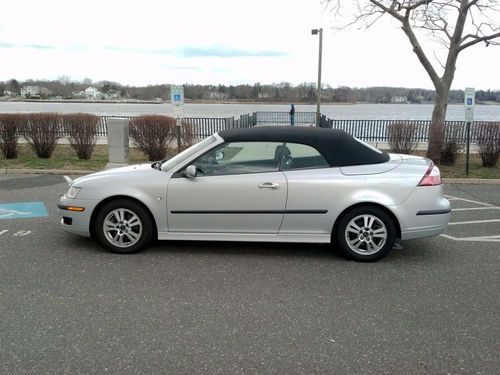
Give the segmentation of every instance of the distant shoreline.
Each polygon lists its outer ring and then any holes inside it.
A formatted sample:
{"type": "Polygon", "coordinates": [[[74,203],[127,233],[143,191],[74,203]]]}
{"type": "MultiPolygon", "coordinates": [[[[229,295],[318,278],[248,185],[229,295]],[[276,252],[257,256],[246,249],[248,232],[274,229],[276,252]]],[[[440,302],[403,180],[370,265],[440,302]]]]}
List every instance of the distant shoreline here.
{"type": "MultiPolygon", "coordinates": [[[[97,104],[170,104],[170,101],[146,100],[92,100],[70,99],[53,100],[51,99],[32,99],[10,98],[0,98],[0,103],[6,102],[23,103],[74,103],[97,104]]],[[[189,99],[185,100],[185,104],[221,104],[226,105],[231,104],[240,105],[244,104],[259,105],[288,105],[292,104],[301,105],[316,105],[316,102],[286,101],[246,101],[234,100],[205,100],[197,99],[193,100],[189,99]]],[[[383,103],[361,102],[331,102],[323,101],[321,105],[388,105],[433,105],[433,102],[411,103],[383,103]]],[[[475,105],[500,105],[500,102],[480,102],[476,101],[475,105]]],[[[459,105],[464,103],[454,102],[456,103],[448,103],[448,105],[459,105]]]]}

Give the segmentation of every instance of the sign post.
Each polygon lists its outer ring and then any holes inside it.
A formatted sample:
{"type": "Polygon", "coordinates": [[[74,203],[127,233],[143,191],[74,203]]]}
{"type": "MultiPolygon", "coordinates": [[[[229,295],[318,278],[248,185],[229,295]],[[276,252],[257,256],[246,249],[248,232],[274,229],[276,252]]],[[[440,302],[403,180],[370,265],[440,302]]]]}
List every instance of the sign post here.
{"type": "Polygon", "coordinates": [[[184,103],[184,91],[183,86],[176,86],[172,85],[170,88],[170,92],[171,102],[174,111],[174,115],[176,119],[177,146],[179,154],[181,151],[181,128],[183,115],[182,111],[182,107],[184,103]]]}
{"type": "Polygon", "coordinates": [[[465,88],[464,93],[465,114],[466,130],[466,155],[465,172],[467,177],[469,174],[470,149],[471,124],[474,120],[474,116],[475,94],[475,88],[465,88]]]}

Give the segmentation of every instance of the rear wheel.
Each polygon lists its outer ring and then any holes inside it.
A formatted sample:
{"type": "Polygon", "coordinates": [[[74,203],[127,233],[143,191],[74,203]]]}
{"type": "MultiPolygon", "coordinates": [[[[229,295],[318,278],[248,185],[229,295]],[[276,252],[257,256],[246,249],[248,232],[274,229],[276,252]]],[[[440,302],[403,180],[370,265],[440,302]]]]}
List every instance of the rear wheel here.
{"type": "Polygon", "coordinates": [[[337,246],[342,250],[345,255],[354,260],[359,261],[376,261],[383,258],[389,253],[393,246],[396,238],[396,231],[394,223],[389,215],[379,208],[368,206],[362,206],[353,209],[344,214],[337,226],[334,237],[337,246]]]}
{"type": "Polygon", "coordinates": [[[96,217],[95,224],[95,233],[97,238],[102,245],[113,252],[122,253],[133,253],[141,250],[151,242],[153,227],[150,217],[144,208],[137,203],[129,200],[119,199],[108,203],[101,208],[96,217]]]}

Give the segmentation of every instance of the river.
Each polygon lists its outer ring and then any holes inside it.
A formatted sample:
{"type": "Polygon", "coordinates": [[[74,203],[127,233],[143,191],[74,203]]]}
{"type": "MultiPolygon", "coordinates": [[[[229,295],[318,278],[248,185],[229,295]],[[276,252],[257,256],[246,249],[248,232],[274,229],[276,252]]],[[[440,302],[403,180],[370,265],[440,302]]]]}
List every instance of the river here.
{"type": "MultiPolygon", "coordinates": [[[[39,102],[0,102],[0,113],[30,112],[91,113],[99,115],[118,116],[133,116],[147,114],[162,114],[173,115],[173,110],[171,104],[107,103],[61,103],[39,102]]],[[[381,119],[398,120],[430,120],[433,108],[432,104],[326,104],[321,106],[321,112],[331,119],[348,119],[371,120],[381,119]]],[[[183,106],[184,117],[231,117],[258,111],[288,111],[290,106],[286,104],[261,104],[251,103],[229,104],[188,103],[183,106]]],[[[479,121],[500,121],[500,105],[475,105],[475,119],[479,121]]],[[[448,105],[447,120],[464,120],[464,106],[458,104],[448,105]]],[[[296,112],[316,112],[316,105],[297,104],[296,112]]]]}

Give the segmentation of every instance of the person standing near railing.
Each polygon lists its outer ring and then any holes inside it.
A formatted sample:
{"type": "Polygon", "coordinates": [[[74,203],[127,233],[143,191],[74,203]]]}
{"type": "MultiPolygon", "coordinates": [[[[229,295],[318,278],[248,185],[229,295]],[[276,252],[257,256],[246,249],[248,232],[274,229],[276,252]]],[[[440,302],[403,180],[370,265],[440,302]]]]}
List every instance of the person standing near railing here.
{"type": "Polygon", "coordinates": [[[295,109],[294,104],[291,104],[291,108],[289,112],[290,118],[290,125],[293,126],[294,126],[295,120],[295,109]]]}

